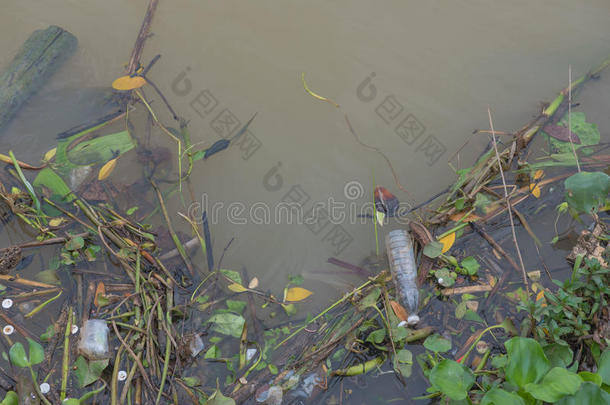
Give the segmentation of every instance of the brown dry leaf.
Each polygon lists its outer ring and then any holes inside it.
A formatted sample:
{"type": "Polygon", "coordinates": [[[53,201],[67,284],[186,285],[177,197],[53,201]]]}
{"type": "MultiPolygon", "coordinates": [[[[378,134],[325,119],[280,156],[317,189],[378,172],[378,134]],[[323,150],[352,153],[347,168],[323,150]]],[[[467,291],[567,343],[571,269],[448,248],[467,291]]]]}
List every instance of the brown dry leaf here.
{"type": "Polygon", "coordinates": [[[257,277],[254,277],[250,282],[248,286],[249,289],[254,289],[259,286],[259,281],[257,277]]]}
{"type": "Polygon", "coordinates": [[[302,301],[314,293],[304,288],[298,287],[293,287],[285,290],[285,296],[284,301],[293,302],[302,301]]]}
{"type": "Polygon", "coordinates": [[[114,158],[109,161],[105,164],[103,165],[98,174],[98,180],[103,180],[107,178],[112,172],[116,166],[117,160],[119,158],[114,158]]]}
{"type": "Polygon", "coordinates": [[[228,287],[231,291],[241,293],[239,292],[244,292],[248,290],[248,289],[244,287],[240,284],[236,283],[233,283],[228,286],[228,287]]]}
{"type": "Polygon", "coordinates": [[[97,285],[94,298],[94,305],[99,308],[98,296],[99,298],[100,294],[102,297],[106,295],[105,285],[104,283],[100,281],[97,285]]]}
{"type": "Polygon", "coordinates": [[[397,302],[393,300],[389,300],[392,307],[394,314],[402,321],[407,321],[408,317],[408,314],[405,308],[397,302]]]}
{"type": "Polygon", "coordinates": [[[122,76],[113,81],[112,87],[117,90],[126,91],[136,89],[141,87],[145,85],[146,81],[143,77],[139,76],[129,77],[131,76],[122,76]]]}

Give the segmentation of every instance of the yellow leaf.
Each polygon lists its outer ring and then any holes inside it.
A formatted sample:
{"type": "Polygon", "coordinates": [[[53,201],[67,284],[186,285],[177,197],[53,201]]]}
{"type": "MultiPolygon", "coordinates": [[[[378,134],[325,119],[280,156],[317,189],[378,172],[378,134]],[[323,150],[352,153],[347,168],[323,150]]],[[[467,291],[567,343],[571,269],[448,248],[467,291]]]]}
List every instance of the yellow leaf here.
{"type": "Polygon", "coordinates": [[[231,291],[236,292],[243,292],[247,291],[247,288],[243,287],[241,284],[237,283],[233,283],[228,286],[228,287],[231,291]]]}
{"type": "Polygon", "coordinates": [[[65,222],[65,219],[63,218],[54,218],[49,221],[49,225],[53,227],[56,227],[60,225],[65,222]]]}
{"type": "Polygon", "coordinates": [[[107,178],[115,168],[117,161],[118,158],[114,158],[103,165],[98,174],[98,180],[103,180],[107,178]]]}
{"type": "Polygon", "coordinates": [[[112,87],[117,90],[125,91],[139,88],[146,84],[146,80],[140,76],[129,77],[131,76],[122,76],[113,81],[112,87]]]}
{"type": "Polygon", "coordinates": [[[256,277],[254,277],[250,282],[248,286],[249,289],[255,289],[259,284],[258,278],[256,277]]]}
{"type": "Polygon", "coordinates": [[[376,211],[376,217],[377,221],[381,227],[382,226],[383,226],[384,221],[385,217],[385,213],[380,211],[376,211]]]}
{"type": "Polygon", "coordinates": [[[533,183],[531,183],[529,187],[532,194],[535,198],[540,198],[541,193],[541,189],[540,188],[537,184],[533,183]]]}
{"type": "Polygon", "coordinates": [[[537,180],[541,179],[544,175],[544,171],[542,170],[538,170],[534,173],[533,178],[533,180],[537,180]]]}
{"type": "Polygon", "coordinates": [[[444,253],[448,251],[452,246],[455,242],[456,236],[455,231],[450,234],[445,236],[438,241],[443,245],[442,249],[442,253],[444,253]]]}
{"type": "Polygon", "coordinates": [[[338,108],[340,107],[337,103],[330,99],[326,97],[322,96],[319,95],[310,90],[305,80],[305,74],[303,71],[302,76],[302,80],[304,88],[311,96],[322,101],[328,102],[338,108]]]}
{"type": "Polygon", "coordinates": [[[536,301],[538,301],[544,298],[544,290],[540,290],[536,297],[536,301]]]}
{"type": "Polygon", "coordinates": [[[54,148],[45,153],[45,154],[43,158],[44,161],[49,161],[55,156],[57,148],[54,148]]]}
{"type": "Polygon", "coordinates": [[[284,301],[292,302],[301,301],[313,294],[312,292],[306,289],[298,287],[294,287],[292,288],[288,288],[285,292],[285,297],[284,301]]]}

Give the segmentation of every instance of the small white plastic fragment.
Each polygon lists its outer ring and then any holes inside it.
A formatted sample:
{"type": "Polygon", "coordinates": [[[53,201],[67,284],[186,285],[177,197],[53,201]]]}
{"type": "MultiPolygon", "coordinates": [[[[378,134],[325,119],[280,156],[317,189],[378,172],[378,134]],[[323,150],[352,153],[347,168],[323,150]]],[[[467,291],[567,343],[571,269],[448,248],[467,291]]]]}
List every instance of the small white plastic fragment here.
{"type": "Polygon", "coordinates": [[[14,331],[14,327],[11,325],[5,325],[3,329],[3,333],[6,335],[11,335],[14,331]]]}
{"type": "Polygon", "coordinates": [[[107,358],[109,354],[108,351],[109,350],[108,339],[109,330],[104,320],[94,319],[90,319],[85,322],[81,331],[78,347],[79,352],[89,359],[92,360],[107,358]]]}
{"type": "Polygon", "coordinates": [[[418,322],[419,324],[420,319],[418,315],[413,314],[408,317],[407,322],[410,325],[416,325],[418,322]]]}
{"type": "Polygon", "coordinates": [[[74,323],[71,327],[71,332],[73,335],[77,333],[78,333],[79,329],[80,328],[76,325],[74,323]]]}
{"type": "Polygon", "coordinates": [[[122,381],[126,380],[127,376],[127,372],[125,370],[121,370],[117,373],[117,377],[118,381],[122,381]]]}
{"type": "Polygon", "coordinates": [[[48,394],[46,393],[50,392],[50,385],[48,383],[44,382],[45,383],[40,384],[40,390],[42,394],[48,394]]]}
{"type": "Polygon", "coordinates": [[[251,349],[247,349],[246,354],[246,361],[249,362],[254,357],[257,352],[257,349],[253,348],[249,348],[251,349]]]}
{"type": "Polygon", "coordinates": [[[197,334],[191,339],[189,345],[189,349],[191,356],[192,357],[196,357],[200,352],[204,350],[205,346],[202,339],[201,339],[200,335],[197,334]]]}
{"type": "Polygon", "coordinates": [[[408,325],[408,321],[402,321],[396,326],[399,327],[406,327],[408,325]]]}
{"type": "Polygon", "coordinates": [[[4,309],[8,309],[12,307],[13,305],[13,300],[9,298],[7,298],[2,301],[2,306],[4,309]]]}

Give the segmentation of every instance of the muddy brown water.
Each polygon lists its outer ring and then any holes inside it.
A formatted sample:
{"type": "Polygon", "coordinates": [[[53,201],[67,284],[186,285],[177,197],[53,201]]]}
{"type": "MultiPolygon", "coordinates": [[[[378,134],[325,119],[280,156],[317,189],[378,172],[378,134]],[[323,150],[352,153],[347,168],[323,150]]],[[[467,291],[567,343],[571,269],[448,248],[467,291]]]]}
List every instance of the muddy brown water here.
{"type": "MultiPolygon", "coordinates": [[[[466,168],[489,141],[484,135],[470,136],[474,128],[488,128],[486,106],[493,108],[495,129],[511,131],[526,123],[538,110],[540,101],[549,101],[567,82],[570,63],[576,77],[608,56],[610,5],[605,1],[525,1],[385,2],[300,2],[284,6],[274,2],[212,2],[177,0],[160,2],[144,57],[145,62],[159,52],[162,56],[150,74],[178,113],[189,120],[193,143],[202,147],[234,134],[254,113],[258,113],[248,132],[230,149],[196,165],[192,178],[196,204],[185,206],[174,200],[169,209],[199,213],[204,206],[211,215],[213,245],[217,256],[233,237],[222,267],[239,270],[245,267],[265,288],[280,296],[289,274],[302,274],[315,299],[300,305],[303,312],[323,309],[363,278],[342,273],[326,259],[333,257],[357,264],[376,249],[372,224],[356,216],[371,199],[374,183],[386,186],[405,203],[419,203],[452,183],[456,176],[446,162],[463,143],[470,140],[453,165],[466,168]],[[310,89],[339,103],[362,141],[384,152],[409,194],[400,191],[384,158],[357,143],[344,122],[342,111],[307,94],[300,79],[304,72],[310,89]],[[297,212],[292,211],[287,202],[297,205],[297,212]]],[[[7,64],[30,31],[55,23],[76,34],[80,46],[72,59],[22,111],[0,137],[0,153],[13,150],[20,159],[34,163],[55,144],[55,135],[91,112],[80,97],[88,98],[86,89],[103,87],[122,74],[148,1],[57,1],[52,4],[29,1],[4,2],[0,19],[0,66],[7,64]]],[[[608,91],[590,90],[583,101],[590,120],[597,123],[603,136],[608,134],[608,91]]],[[[114,175],[116,179],[141,171],[134,158],[121,159],[114,175]]],[[[13,225],[0,234],[1,245],[30,238],[13,225]]],[[[31,266],[42,266],[55,250],[46,248],[31,266]]],[[[161,133],[155,133],[153,144],[174,147],[161,133]]],[[[205,268],[204,258],[197,251],[193,253],[196,266],[205,268]]],[[[175,220],[186,234],[189,228],[175,220]]],[[[160,99],[154,106],[161,111],[160,99]]]]}

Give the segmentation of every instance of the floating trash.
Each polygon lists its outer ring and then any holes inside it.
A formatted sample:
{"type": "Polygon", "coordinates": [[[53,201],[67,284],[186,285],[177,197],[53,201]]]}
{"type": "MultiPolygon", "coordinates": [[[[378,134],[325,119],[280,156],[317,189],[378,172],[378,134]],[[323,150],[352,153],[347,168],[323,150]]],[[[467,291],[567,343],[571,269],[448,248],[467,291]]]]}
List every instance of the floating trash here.
{"type": "Polygon", "coordinates": [[[191,339],[189,345],[189,349],[191,357],[196,357],[204,348],[205,347],[203,342],[200,336],[197,334],[191,339]]]}
{"type": "Polygon", "coordinates": [[[40,390],[42,394],[46,394],[50,392],[50,386],[47,382],[40,384],[40,390]]]}
{"type": "Polygon", "coordinates": [[[85,322],[83,326],[78,346],[78,351],[91,360],[101,359],[108,357],[108,338],[109,330],[104,320],[94,319],[90,319],[85,322]]]}
{"type": "Polygon", "coordinates": [[[251,349],[247,349],[246,354],[246,361],[249,362],[256,354],[257,353],[257,349],[253,348],[249,348],[251,349]]]}
{"type": "Polygon", "coordinates": [[[14,327],[11,325],[6,325],[3,329],[3,333],[6,335],[11,335],[14,331],[14,327]]]}
{"type": "Polygon", "coordinates": [[[12,307],[13,305],[13,300],[8,298],[7,298],[2,301],[2,306],[4,309],[8,309],[12,307]]]}
{"type": "Polygon", "coordinates": [[[79,329],[80,328],[76,325],[74,323],[71,328],[71,332],[73,335],[77,333],[78,333],[79,329]]]}
{"type": "Polygon", "coordinates": [[[117,375],[118,382],[119,381],[123,381],[127,379],[127,372],[124,370],[120,370],[117,375]]]}

